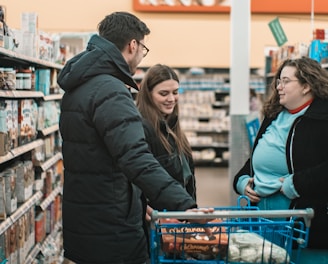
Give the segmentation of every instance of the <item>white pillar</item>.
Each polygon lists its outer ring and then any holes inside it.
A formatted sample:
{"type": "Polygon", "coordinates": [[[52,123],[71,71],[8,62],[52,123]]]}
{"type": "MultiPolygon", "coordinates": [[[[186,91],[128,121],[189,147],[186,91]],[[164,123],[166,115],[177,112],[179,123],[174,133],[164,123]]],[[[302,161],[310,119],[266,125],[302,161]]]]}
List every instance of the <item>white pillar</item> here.
{"type": "Polygon", "coordinates": [[[234,193],[232,185],[234,176],[245,162],[249,155],[249,143],[245,123],[245,119],[249,112],[249,89],[250,69],[249,65],[250,43],[250,19],[251,15],[250,6],[250,0],[231,0],[231,9],[230,13],[231,29],[231,52],[230,81],[230,111],[231,123],[229,140],[230,142],[230,150],[229,173],[231,193],[230,200],[230,205],[235,205],[237,195],[234,193]]]}
{"type": "Polygon", "coordinates": [[[250,0],[231,0],[231,11],[230,15],[231,25],[231,52],[230,56],[231,61],[230,74],[231,96],[230,115],[237,115],[241,114],[244,115],[249,113],[249,100],[247,100],[249,93],[249,77],[250,69],[249,65],[250,41],[250,0]]]}

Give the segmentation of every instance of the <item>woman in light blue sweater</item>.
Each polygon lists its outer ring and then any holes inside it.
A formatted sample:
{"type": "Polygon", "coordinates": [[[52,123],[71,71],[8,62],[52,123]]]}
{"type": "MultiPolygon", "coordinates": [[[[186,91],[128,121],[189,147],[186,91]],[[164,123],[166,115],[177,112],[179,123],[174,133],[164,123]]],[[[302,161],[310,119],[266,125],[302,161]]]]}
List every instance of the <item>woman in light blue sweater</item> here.
{"type": "Polygon", "coordinates": [[[263,107],[263,113],[264,119],[257,134],[251,156],[235,176],[233,184],[234,189],[237,193],[248,196],[251,202],[264,210],[285,209],[297,209],[314,208],[314,217],[311,222],[308,247],[310,254],[310,258],[302,257],[305,263],[328,263],[328,194],[327,190],[328,186],[328,71],[322,68],[318,62],[306,57],[295,59],[289,59],[283,62],[273,79],[271,86],[272,92],[269,98],[263,107]]]}

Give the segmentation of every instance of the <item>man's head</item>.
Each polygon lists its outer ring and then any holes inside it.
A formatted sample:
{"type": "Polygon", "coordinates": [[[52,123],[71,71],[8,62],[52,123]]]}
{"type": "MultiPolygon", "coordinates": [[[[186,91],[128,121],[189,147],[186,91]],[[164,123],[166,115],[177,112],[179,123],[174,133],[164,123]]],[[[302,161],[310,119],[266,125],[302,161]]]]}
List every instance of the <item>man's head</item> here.
{"type": "Polygon", "coordinates": [[[99,35],[104,38],[115,44],[120,51],[130,67],[131,73],[134,73],[138,65],[142,59],[149,50],[146,47],[144,43],[144,37],[150,33],[150,31],[146,24],[140,20],[134,15],[127,12],[115,12],[111,14],[106,16],[98,25],[99,35]]]}

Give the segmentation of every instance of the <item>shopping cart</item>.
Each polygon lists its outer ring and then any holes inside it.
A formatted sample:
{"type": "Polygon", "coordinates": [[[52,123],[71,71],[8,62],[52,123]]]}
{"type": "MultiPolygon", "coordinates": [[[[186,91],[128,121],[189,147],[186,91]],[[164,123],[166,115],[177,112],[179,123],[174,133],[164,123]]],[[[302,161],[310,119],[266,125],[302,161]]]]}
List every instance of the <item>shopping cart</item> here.
{"type": "Polygon", "coordinates": [[[299,263],[301,250],[307,246],[308,237],[311,220],[314,214],[313,209],[295,210],[260,210],[256,207],[250,205],[248,197],[238,197],[237,206],[225,207],[217,207],[213,213],[206,214],[201,212],[187,212],[183,211],[161,212],[155,210],[152,214],[151,231],[151,264],[168,263],[194,263],[201,264],[226,263],[299,263]],[[198,219],[212,219],[204,224],[194,223],[198,219]],[[243,198],[247,201],[245,205],[241,205],[243,198]]]}

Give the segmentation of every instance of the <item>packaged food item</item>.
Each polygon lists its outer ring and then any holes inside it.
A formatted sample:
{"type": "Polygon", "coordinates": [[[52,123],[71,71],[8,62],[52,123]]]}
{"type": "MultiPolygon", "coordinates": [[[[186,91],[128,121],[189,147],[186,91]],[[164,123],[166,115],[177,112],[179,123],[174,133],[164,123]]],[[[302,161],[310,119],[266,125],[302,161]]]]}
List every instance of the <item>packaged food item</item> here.
{"type": "Polygon", "coordinates": [[[7,216],[6,212],[5,193],[5,180],[3,176],[3,172],[1,173],[0,174],[0,220],[5,220],[7,216]]]}
{"type": "MultiPolygon", "coordinates": [[[[188,223],[181,225],[183,222],[176,219],[169,218],[165,219],[160,219],[162,236],[162,250],[167,253],[181,253],[185,257],[191,257],[199,259],[210,259],[217,258],[220,253],[220,259],[225,257],[227,253],[228,237],[225,230],[225,227],[219,225],[213,225],[208,228],[211,234],[211,236],[203,227],[198,227],[197,225],[188,223]]],[[[220,223],[221,219],[214,219],[208,223],[220,223]]]]}
{"type": "Polygon", "coordinates": [[[229,248],[228,257],[229,261],[235,262],[258,263],[290,263],[290,257],[285,249],[269,241],[263,237],[256,233],[245,230],[237,230],[239,232],[231,233],[229,237],[229,248]]]}
{"type": "Polygon", "coordinates": [[[16,174],[14,169],[8,168],[10,169],[6,169],[2,175],[3,175],[5,182],[5,195],[6,213],[7,215],[11,215],[17,208],[17,204],[16,187],[16,174]]]}

